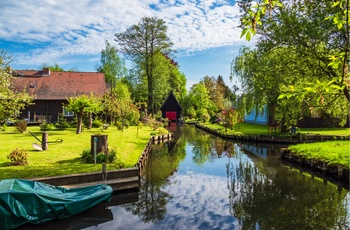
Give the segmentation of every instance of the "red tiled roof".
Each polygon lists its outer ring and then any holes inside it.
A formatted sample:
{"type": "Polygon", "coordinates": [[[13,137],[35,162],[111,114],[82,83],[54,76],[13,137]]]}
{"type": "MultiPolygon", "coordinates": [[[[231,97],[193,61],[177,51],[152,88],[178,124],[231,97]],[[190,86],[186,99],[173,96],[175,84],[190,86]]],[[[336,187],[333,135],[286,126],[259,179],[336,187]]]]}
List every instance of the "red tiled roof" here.
{"type": "Polygon", "coordinates": [[[25,90],[29,95],[34,96],[35,99],[40,100],[65,100],[70,97],[82,95],[90,95],[91,92],[95,95],[100,96],[104,94],[106,90],[106,86],[103,73],[91,72],[51,72],[49,75],[43,71],[29,70],[12,71],[13,76],[12,81],[14,86],[17,91],[21,91],[25,90]]]}

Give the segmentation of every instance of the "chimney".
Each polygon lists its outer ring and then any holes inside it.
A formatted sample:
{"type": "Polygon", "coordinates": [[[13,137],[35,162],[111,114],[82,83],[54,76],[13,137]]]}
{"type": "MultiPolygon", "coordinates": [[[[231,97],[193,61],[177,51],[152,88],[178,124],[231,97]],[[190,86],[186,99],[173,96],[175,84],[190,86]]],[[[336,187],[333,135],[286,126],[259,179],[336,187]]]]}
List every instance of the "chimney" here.
{"type": "Polygon", "coordinates": [[[50,74],[50,69],[46,67],[44,68],[43,69],[42,75],[44,75],[49,76],[50,74]]]}

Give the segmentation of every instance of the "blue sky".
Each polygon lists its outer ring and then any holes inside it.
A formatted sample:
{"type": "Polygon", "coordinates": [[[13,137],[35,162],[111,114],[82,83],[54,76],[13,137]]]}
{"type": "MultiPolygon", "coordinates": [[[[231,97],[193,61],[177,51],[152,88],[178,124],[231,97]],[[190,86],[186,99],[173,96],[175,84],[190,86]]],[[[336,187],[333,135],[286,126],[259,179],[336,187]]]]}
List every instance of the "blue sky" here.
{"type": "Polygon", "coordinates": [[[56,63],[65,69],[75,68],[79,71],[96,71],[96,65],[99,64],[101,50],[105,48],[105,39],[114,45],[118,45],[114,42],[114,34],[125,31],[129,27],[139,22],[142,17],[153,17],[162,18],[168,26],[168,35],[174,44],[173,48],[177,50],[175,60],[180,64],[180,69],[187,77],[189,87],[205,76],[215,76],[222,75],[226,83],[231,86],[235,83],[229,81],[230,65],[242,45],[252,45],[240,38],[239,19],[239,10],[234,0],[132,0],[128,1],[122,0],[81,0],[77,1],[65,0],[14,0],[8,1],[0,0],[0,48],[12,55],[12,69],[37,69],[44,63],[52,65],[56,63]]]}

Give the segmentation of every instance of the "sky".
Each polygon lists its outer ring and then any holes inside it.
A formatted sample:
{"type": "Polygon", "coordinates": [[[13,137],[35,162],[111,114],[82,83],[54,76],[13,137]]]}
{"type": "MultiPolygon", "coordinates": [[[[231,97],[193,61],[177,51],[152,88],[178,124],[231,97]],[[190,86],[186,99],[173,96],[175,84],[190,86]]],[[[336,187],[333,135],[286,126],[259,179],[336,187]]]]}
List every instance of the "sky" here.
{"type": "MultiPolygon", "coordinates": [[[[231,86],[237,82],[229,80],[231,62],[237,55],[241,46],[252,46],[244,38],[240,38],[241,31],[238,27],[239,23],[239,9],[234,0],[10,0],[0,0],[0,50],[5,50],[12,58],[11,67],[16,70],[33,69],[39,69],[44,63],[51,65],[57,64],[65,70],[72,69],[85,72],[96,71],[96,66],[100,63],[101,51],[105,48],[106,40],[117,47],[114,34],[123,32],[128,28],[138,23],[142,17],[155,17],[163,19],[168,27],[167,34],[174,44],[173,48],[177,51],[174,59],[178,62],[180,70],[186,75],[188,88],[192,85],[199,82],[204,76],[223,76],[227,85],[231,86]]],[[[127,67],[131,68],[131,61],[126,61],[127,67]]]]}

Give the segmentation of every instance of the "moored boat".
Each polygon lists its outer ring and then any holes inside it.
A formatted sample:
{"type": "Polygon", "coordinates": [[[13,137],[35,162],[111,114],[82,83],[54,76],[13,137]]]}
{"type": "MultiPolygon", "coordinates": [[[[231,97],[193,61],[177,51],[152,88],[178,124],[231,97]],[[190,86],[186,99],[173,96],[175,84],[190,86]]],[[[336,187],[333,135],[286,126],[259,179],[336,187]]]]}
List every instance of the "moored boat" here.
{"type": "Polygon", "coordinates": [[[10,229],[15,228],[27,223],[40,224],[56,219],[62,219],[67,218],[82,212],[102,202],[109,202],[113,191],[109,185],[101,184],[77,188],[66,188],[58,186],[54,186],[47,184],[31,180],[13,179],[0,180],[0,229],[10,229]]]}

